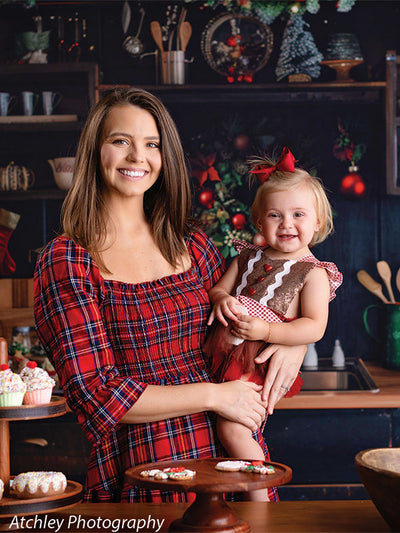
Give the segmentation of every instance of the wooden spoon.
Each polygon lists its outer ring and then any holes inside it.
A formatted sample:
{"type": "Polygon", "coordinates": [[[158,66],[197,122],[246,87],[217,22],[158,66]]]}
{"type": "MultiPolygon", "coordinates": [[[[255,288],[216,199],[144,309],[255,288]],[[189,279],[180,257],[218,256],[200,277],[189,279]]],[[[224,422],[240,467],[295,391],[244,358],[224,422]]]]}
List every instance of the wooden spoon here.
{"type": "Polygon", "coordinates": [[[162,70],[163,79],[163,83],[167,82],[166,81],[166,53],[164,49],[162,38],[162,30],[159,21],[152,21],[150,24],[151,34],[154,40],[160,51],[162,70]]]}
{"type": "Polygon", "coordinates": [[[389,264],[385,261],[380,261],[378,262],[377,263],[377,269],[380,276],[384,282],[388,292],[390,301],[394,303],[395,301],[391,285],[391,276],[392,278],[391,270],[389,264]]]}
{"type": "Polygon", "coordinates": [[[377,282],[364,270],[357,271],[357,278],[360,283],[368,290],[379,298],[385,303],[390,303],[383,294],[382,291],[382,286],[377,282]]]}
{"type": "Polygon", "coordinates": [[[181,46],[181,49],[184,53],[185,51],[192,34],[192,27],[189,21],[183,21],[179,29],[179,34],[181,46]]]}

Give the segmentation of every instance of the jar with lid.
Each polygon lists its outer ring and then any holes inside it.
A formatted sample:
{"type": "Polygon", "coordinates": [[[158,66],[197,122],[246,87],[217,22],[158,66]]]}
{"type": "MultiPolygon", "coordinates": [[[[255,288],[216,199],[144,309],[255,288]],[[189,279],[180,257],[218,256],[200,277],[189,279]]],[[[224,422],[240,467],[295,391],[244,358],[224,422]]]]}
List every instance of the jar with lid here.
{"type": "Polygon", "coordinates": [[[28,352],[30,351],[32,345],[31,340],[31,330],[32,328],[28,326],[24,327],[14,327],[12,330],[12,344],[20,344],[25,347],[28,352]]]}

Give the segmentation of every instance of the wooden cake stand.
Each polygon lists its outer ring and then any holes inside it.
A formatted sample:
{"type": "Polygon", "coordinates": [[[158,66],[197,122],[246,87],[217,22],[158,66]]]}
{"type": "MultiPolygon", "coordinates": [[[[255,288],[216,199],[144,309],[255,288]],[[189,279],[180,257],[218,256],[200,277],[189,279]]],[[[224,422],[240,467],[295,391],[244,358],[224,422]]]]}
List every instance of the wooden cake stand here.
{"type": "Polygon", "coordinates": [[[251,531],[248,523],[238,517],[224,500],[224,492],[246,492],[285,484],[292,479],[292,471],[290,467],[279,463],[269,462],[263,464],[275,467],[275,474],[263,475],[245,472],[227,472],[215,470],[215,465],[221,461],[229,460],[229,458],[211,458],[209,459],[197,459],[143,464],[127,470],[125,476],[128,481],[137,486],[153,489],[192,492],[196,494],[196,499],[185,512],[182,518],[173,522],[170,527],[170,531],[206,533],[243,533],[251,531]],[[140,476],[140,472],[157,468],[162,469],[170,467],[183,467],[195,471],[196,475],[190,480],[183,481],[171,480],[157,480],[140,476]]]}
{"type": "Polygon", "coordinates": [[[351,59],[340,59],[336,60],[324,60],[319,63],[322,65],[326,65],[331,68],[335,70],[336,74],[336,81],[341,82],[351,82],[355,81],[350,77],[350,70],[354,67],[363,63],[363,60],[351,59]]]}
{"type": "MultiPolygon", "coordinates": [[[[21,516],[51,512],[74,505],[82,500],[82,484],[68,480],[66,489],[64,493],[59,495],[40,498],[28,499],[19,499],[13,496],[9,486],[10,474],[9,422],[17,420],[30,420],[56,417],[64,415],[66,412],[65,398],[53,396],[49,404],[27,406],[23,405],[15,407],[0,407],[0,478],[4,481],[5,487],[5,492],[3,497],[0,501],[0,531],[13,529],[8,526],[9,519],[15,516],[21,516]]],[[[37,469],[33,466],[32,470],[37,469]]]]}
{"type": "MultiPolygon", "coordinates": [[[[10,490],[10,441],[9,422],[19,420],[46,419],[61,416],[66,413],[66,403],[64,397],[53,396],[48,404],[36,405],[24,405],[12,407],[0,407],[0,479],[4,481],[5,489],[3,498],[0,498],[0,531],[13,529],[8,524],[10,517],[44,513],[51,512],[74,505],[81,501],[83,489],[80,483],[68,480],[66,489],[63,494],[41,498],[25,499],[19,499],[13,496],[10,490]]],[[[0,336],[0,364],[8,362],[8,352],[6,340],[0,336]]],[[[35,466],[31,470],[44,470],[35,466]]]]}

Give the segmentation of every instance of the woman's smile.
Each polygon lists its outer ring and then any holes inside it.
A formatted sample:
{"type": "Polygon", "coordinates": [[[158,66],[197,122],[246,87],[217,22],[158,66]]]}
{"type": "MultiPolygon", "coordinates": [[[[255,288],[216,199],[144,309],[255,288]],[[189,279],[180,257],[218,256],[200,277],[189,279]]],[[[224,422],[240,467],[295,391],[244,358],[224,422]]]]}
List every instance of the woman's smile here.
{"type": "Polygon", "coordinates": [[[131,179],[134,180],[138,180],[142,178],[148,174],[149,173],[145,170],[141,169],[135,169],[118,169],[118,171],[126,177],[131,179]]]}

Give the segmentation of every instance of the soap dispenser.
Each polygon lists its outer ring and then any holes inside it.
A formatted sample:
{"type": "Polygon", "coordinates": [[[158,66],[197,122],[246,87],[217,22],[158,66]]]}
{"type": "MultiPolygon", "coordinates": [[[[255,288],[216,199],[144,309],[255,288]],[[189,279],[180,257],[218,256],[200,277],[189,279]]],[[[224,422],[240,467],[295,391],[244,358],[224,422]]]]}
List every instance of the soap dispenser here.
{"type": "Polygon", "coordinates": [[[304,359],[303,364],[303,368],[312,369],[317,369],[318,367],[318,355],[315,347],[315,343],[312,343],[307,345],[307,350],[304,359]]]}
{"type": "Polygon", "coordinates": [[[339,340],[340,339],[336,339],[335,342],[332,355],[332,364],[334,368],[344,368],[345,366],[345,356],[339,340]]]}

